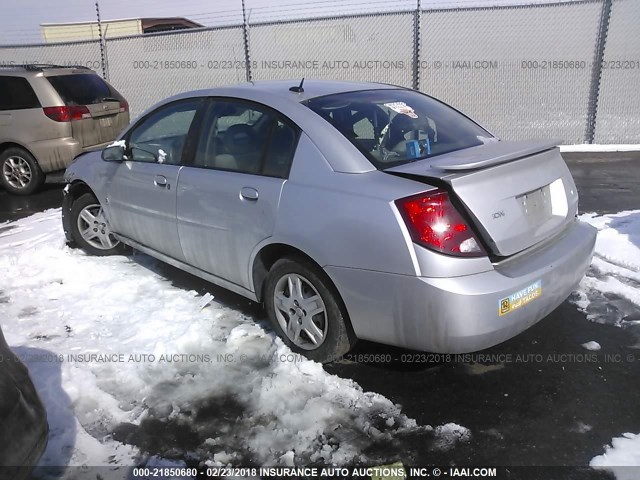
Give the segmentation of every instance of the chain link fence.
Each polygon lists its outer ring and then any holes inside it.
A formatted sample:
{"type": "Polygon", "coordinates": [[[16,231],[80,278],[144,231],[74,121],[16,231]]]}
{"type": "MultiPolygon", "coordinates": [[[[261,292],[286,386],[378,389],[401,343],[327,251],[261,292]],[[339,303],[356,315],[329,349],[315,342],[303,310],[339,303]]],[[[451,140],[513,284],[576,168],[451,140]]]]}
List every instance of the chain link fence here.
{"type": "Polygon", "coordinates": [[[640,0],[613,0],[611,16],[601,72],[601,81],[599,93],[595,138],[595,143],[640,143],[640,0]]]}
{"type": "Polygon", "coordinates": [[[311,77],[325,79],[342,79],[388,83],[408,87],[412,87],[412,56],[414,41],[414,13],[400,12],[401,13],[379,14],[262,24],[251,27],[249,44],[255,67],[252,73],[255,80],[311,77]]]}
{"type": "Polygon", "coordinates": [[[115,38],[106,42],[107,72],[108,80],[129,100],[132,118],[162,99],[181,92],[237,83],[245,81],[244,56],[244,45],[241,26],[230,27],[171,34],[157,34],[123,38],[115,38]]]}
{"type": "Polygon", "coordinates": [[[590,82],[590,68],[595,49],[601,8],[600,1],[576,4],[570,3],[551,5],[427,12],[422,18],[420,61],[421,71],[420,90],[441,99],[468,114],[503,139],[554,136],[568,143],[580,143],[585,140],[590,82]]]}
{"type": "Polygon", "coordinates": [[[13,64],[50,64],[73,65],[81,65],[89,67],[99,73],[102,73],[102,65],[99,41],[86,41],[82,42],[74,42],[54,44],[23,45],[15,46],[0,46],[0,65],[13,64]]]}
{"type": "MultiPolygon", "coordinates": [[[[190,90],[254,80],[315,78],[384,82],[414,88],[439,98],[471,116],[501,138],[510,140],[550,136],[566,143],[640,143],[640,2],[636,0],[580,0],[568,2],[511,6],[412,10],[306,19],[248,22],[246,44],[242,25],[237,25],[109,39],[104,42],[105,73],[109,81],[128,99],[133,117],[169,95],[190,90]],[[595,135],[590,125],[595,121],[595,135]]],[[[100,41],[40,45],[0,46],[0,63],[47,63],[84,65],[102,73],[100,41]]]]}

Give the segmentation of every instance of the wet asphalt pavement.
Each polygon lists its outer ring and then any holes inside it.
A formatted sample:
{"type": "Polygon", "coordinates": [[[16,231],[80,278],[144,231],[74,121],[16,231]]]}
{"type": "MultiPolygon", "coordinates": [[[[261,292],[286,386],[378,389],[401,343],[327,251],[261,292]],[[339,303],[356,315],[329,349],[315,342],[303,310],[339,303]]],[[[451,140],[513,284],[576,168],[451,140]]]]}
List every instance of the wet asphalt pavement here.
{"type": "Polygon", "coordinates": [[[62,189],[64,186],[62,172],[57,174],[47,177],[47,181],[40,191],[30,196],[17,196],[8,194],[0,185],[0,223],[19,219],[47,209],[60,207],[62,203],[62,189]]]}
{"type": "MultiPolygon", "coordinates": [[[[349,357],[326,367],[329,372],[355,380],[366,391],[375,391],[402,405],[403,411],[420,425],[438,425],[454,422],[471,430],[471,440],[448,449],[435,445],[433,435],[427,434],[409,436],[372,447],[381,451],[369,453],[408,465],[425,464],[445,465],[540,466],[587,465],[592,458],[604,452],[604,446],[625,432],[640,433],[640,381],[640,341],[629,330],[588,321],[568,300],[546,318],[519,336],[493,348],[465,358],[428,355],[366,342],[359,343],[349,357]],[[603,348],[597,352],[586,351],[580,344],[595,340],[603,348]]],[[[610,213],[640,208],[640,154],[565,154],[579,190],[581,212],[610,213]]],[[[0,190],[0,223],[61,205],[62,184],[49,183],[44,190],[30,197],[14,197],[0,190]]],[[[258,318],[265,318],[258,305],[164,264],[160,270],[178,286],[214,294],[218,300],[258,318]]],[[[605,472],[589,471],[579,478],[611,478],[605,472]]]]}

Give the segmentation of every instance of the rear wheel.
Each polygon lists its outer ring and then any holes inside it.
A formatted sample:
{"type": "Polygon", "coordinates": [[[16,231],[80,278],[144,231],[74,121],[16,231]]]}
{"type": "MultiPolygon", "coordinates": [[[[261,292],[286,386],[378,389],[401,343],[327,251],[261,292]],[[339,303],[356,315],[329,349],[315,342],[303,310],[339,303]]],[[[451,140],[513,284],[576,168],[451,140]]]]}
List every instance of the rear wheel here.
{"type": "Polygon", "coordinates": [[[349,332],[346,322],[346,313],[337,293],[325,274],[318,268],[300,258],[286,258],[276,261],[268,275],[265,291],[265,305],[274,330],[293,351],[303,354],[313,360],[325,363],[336,359],[348,352],[355,343],[355,339],[349,332]]]}
{"type": "Polygon", "coordinates": [[[128,247],[121,242],[113,235],[104,214],[102,207],[94,195],[90,193],[85,193],[72,203],[70,214],[71,234],[76,244],[88,253],[92,255],[102,256],[124,254],[128,253],[128,247]]]}
{"type": "Polygon", "coordinates": [[[6,190],[13,194],[20,195],[28,195],[34,192],[41,187],[45,180],[45,176],[34,157],[24,149],[16,147],[5,149],[0,155],[0,182],[6,190]]]}

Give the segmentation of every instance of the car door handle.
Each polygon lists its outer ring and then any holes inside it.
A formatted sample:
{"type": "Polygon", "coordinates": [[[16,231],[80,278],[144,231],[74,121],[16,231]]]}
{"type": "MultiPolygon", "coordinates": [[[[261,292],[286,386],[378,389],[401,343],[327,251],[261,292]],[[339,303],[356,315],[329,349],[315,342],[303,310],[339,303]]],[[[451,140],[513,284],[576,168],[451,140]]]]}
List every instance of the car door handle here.
{"type": "Polygon", "coordinates": [[[154,178],[154,183],[156,186],[163,187],[167,187],[168,184],[167,179],[165,176],[161,175],[156,175],[154,178]]]}
{"type": "Polygon", "coordinates": [[[251,187],[243,187],[240,192],[240,195],[242,199],[244,199],[252,201],[257,201],[259,195],[257,190],[251,187]]]}

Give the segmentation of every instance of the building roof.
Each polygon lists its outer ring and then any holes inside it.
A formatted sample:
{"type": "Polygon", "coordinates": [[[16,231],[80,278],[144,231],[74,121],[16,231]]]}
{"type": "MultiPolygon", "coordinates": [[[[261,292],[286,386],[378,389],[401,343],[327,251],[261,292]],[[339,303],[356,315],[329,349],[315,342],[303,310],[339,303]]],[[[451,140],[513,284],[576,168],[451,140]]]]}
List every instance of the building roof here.
{"type": "MultiPolygon", "coordinates": [[[[202,27],[203,25],[183,17],[129,17],[131,18],[108,19],[101,20],[101,23],[110,23],[130,21],[135,21],[139,20],[143,22],[158,22],[160,21],[165,22],[169,21],[178,22],[182,22],[190,24],[194,27],[202,27]]],[[[97,20],[90,20],[88,21],[64,22],[47,22],[39,24],[42,26],[66,26],[77,25],[98,24],[97,20]]]]}

